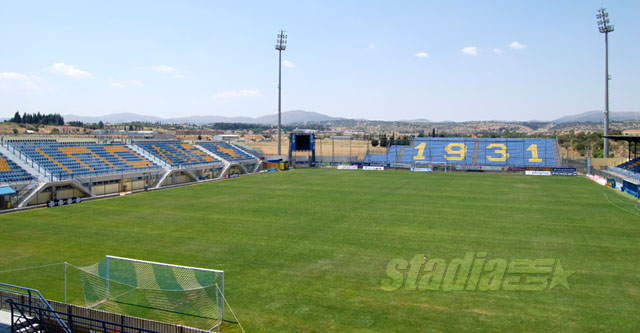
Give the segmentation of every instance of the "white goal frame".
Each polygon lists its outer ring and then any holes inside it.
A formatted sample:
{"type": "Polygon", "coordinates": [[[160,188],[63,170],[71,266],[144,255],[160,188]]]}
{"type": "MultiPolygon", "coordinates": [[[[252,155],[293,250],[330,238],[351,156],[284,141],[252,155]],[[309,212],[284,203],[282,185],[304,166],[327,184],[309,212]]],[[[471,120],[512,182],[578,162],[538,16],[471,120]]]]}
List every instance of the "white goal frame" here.
{"type": "MultiPolygon", "coordinates": [[[[109,259],[133,262],[167,267],[183,269],[189,270],[202,271],[214,273],[221,275],[221,286],[218,287],[222,296],[224,299],[224,271],[220,270],[209,269],[189,266],[170,264],[144,260],[121,257],[109,255],[106,255],[106,277],[105,275],[106,283],[106,300],[110,299],[109,298],[109,283],[110,279],[109,274],[109,259]]],[[[221,308],[221,316],[220,320],[223,321],[224,319],[224,305],[221,308]]]]}
{"type": "Polygon", "coordinates": [[[451,171],[451,164],[444,162],[438,161],[440,162],[428,161],[413,161],[413,166],[418,168],[421,167],[428,167],[428,165],[434,165],[444,166],[444,172],[448,172],[451,171]]]}
{"type": "MultiPolygon", "coordinates": [[[[110,295],[110,284],[111,280],[110,273],[110,260],[114,260],[158,266],[187,270],[206,272],[218,275],[218,282],[213,285],[216,289],[216,297],[215,301],[219,310],[217,314],[216,323],[209,331],[220,331],[220,328],[224,321],[224,317],[225,303],[231,309],[231,313],[240,326],[242,333],[244,331],[235,314],[229,305],[224,294],[224,271],[205,268],[171,264],[144,260],[116,256],[106,255],[104,260],[105,268],[105,275],[98,278],[104,279],[104,283],[105,293],[102,300],[90,306],[90,308],[106,302],[110,299],[115,299],[122,295],[110,295]]],[[[69,266],[73,267],[78,270],[90,275],[96,274],[84,270],[84,267],[78,267],[65,261],[64,278],[64,294],[65,302],[67,302],[68,288],[68,270],[69,266]]],[[[86,298],[85,305],[86,306],[86,298]]]]}

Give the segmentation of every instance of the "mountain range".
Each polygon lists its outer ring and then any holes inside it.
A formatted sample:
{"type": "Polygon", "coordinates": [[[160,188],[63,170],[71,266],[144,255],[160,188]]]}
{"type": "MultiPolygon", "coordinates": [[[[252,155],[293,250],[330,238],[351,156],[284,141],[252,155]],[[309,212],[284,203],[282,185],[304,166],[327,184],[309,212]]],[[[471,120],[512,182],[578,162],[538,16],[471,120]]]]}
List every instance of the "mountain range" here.
{"type": "MultiPolygon", "coordinates": [[[[100,121],[108,123],[147,122],[174,123],[188,123],[201,125],[219,122],[236,123],[277,124],[277,114],[268,115],[255,118],[249,117],[201,116],[188,116],[182,117],[164,118],[133,113],[118,113],[101,116],[83,116],[68,114],[63,116],[66,121],[80,121],[86,123],[96,123],[100,121]]],[[[342,120],[346,118],[328,116],[320,113],[300,110],[282,112],[282,123],[287,124],[311,122],[318,122],[336,120],[342,120]]],[[[559,124],[563,123],[584,122],[603,122],[603,115],[602,111],[590,111],[579,114],[566,116],[554,120],[541,122],[550,122],[559,124]]],[[[617,121],[640,120],[640,112],[610,112],[610,121],[617,121]]],[[[416,119],[412,120],[402,120],[402,122],[419,123],[431,123],[426,119],[416,119]]]]}
{"type": "MultiPolygon", "coordinates": [[[[555,123],[586,122],[603,122],[604,118],[603,111],[590,111],[579,114],[561,117],[553,121],[555,123]]],[[[640,120],[640,112],[610,112],[610,121],[619,121],[640,120]]]]}
{"type": "MultiPolygon", "coordinates": [[[[247,117],[206,116],[193,116],[166,118],[136,114],[137,113],[117,113],[103,116],[82,116],[70,114],[63,115],[65,121],[80,121],[86,123],[96,123],[100,121],[108,123],[147,122],[174,123],[186,123],[202,125],[219,122],[232,123],[277,124],[278,117],[277,114],[268,115],[255,118],[247,117]]],[[[298,110],[282,112],[282,123],[287,124],[311,122],[317,122],[333,120],[339,120],[344,118],[333,117],[314,112],[298,110]]]]}

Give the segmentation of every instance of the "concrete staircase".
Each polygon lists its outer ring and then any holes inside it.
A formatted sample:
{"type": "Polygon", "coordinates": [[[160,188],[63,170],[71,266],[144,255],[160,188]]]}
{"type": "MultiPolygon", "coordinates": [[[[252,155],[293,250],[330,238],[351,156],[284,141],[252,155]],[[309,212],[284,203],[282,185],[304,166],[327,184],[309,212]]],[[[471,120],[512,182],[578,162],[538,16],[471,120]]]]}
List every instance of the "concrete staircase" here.
{"type": "Polygon", "coordinates": [[[474,150],[473,154],[472,165],[477,165],[477,157],[479,145],[479,141],[477,140],[475,140],[474,143],[474,150]]]}
{"type": "Polygon", "coordinates": [[[560,167],[562,164],[562,159],[561,154],[559,150],[559,145],[556,137],[556,141],[554,145],[553,144],[554,157],[556,162],[556,166],[560,167]]]}
{"type": "Polygon", "coordinates": [[[402,149],[401,147],[400,153],[396,158],[396,163],[400,163],[402,160],[402,156],[403,158],[406,148],[407,147],[403,147],[402,149]]]}

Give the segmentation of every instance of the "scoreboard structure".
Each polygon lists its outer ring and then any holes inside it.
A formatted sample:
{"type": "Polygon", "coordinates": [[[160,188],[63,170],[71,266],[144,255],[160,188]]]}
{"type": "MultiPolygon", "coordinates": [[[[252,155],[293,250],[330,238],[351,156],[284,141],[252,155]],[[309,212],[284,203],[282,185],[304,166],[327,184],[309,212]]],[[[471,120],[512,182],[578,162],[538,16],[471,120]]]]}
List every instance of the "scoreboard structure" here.
{"type": "Polygon", "coordinates": [[[315,165],[315,137],[314,133],[308,134],[291,133],[289,139],[289,162],[292,167],[294,167],[298,164],[294,160],[294,152],[305,152],[310,154],[307,159],[310,167],[315,165]]]}
{"type": "Polygon", "coordinates": [[[387,160],[392,160],[399,163],[413,164],[423,162],[445,163],[452,165],[512,166],[525,167],[556,167],[561,165],[559,147],[556,139],[532,138],[460,138],[450,137],[442,138],[424,137],[426,138],[416,137],[411,139],[411,144],[407,146],[396,146],[389,149],[387,160]]]}

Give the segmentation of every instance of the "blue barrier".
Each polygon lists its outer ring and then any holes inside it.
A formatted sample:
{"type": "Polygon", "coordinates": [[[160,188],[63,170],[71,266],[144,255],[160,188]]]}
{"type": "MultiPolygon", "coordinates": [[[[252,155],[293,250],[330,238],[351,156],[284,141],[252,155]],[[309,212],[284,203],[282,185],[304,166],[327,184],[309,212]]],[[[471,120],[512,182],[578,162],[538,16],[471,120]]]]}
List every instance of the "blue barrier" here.
{"type": "Polygon", "coordinates": [[[557,176],[577,176],[577,170],[574,168],[553,168],[552,173],[552,175],[557,176]]]}
{"type": "Polygon", "coordinates": [[[624,180],[623,187],[625,192],[635,197],[635,198],[639,198],[640,196],[640,194],[638,190],[638,185],[630,182],[626,180],[624,180]]]}

